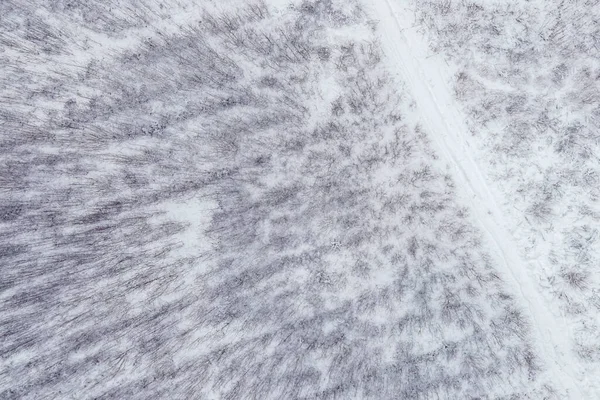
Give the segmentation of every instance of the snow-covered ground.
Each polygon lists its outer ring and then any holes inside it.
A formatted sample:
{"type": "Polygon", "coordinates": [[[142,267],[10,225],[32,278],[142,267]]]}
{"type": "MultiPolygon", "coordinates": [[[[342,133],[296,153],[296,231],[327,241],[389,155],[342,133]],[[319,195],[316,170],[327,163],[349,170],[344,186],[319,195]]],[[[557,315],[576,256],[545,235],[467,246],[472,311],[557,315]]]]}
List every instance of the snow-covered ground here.
{"type": "MultiPolygon", "coordinates": [[[[511,143],[499,133],[540,98],[538,81],[520,86],[532,72],[510,70],[527,55],[514,51],[535,19],[524,11],[492,2],[403,2],[399,0],[274,0],[253,2],[172,0],[68,1],[0,1],[0,383],[1,399],[599,399],[594,378],[598,345],[593,310],[596,297],[594,189],[580,205],[572,191],[553,199],[556,210],[571,198],[574,214],[543,213],[545,204],[534,206],[532,219],[529,200],[512,203],[513,195],[544,186],[534,170],[525,168],[534,139],[511,143]],[[484,37],[503,21],[507,55],[498,56],[498,76],[481,65],[495,59],[484,37]],[[445,30],[458,28],[451,12],[461,13],[475,27],[449,41],[445,30]],[[520,186],[500,173],[502,169],[520,169],[520,186]],[[568,218],[585,213],[587,219],[571,229],[568,218]],[[469,64],[462,63],[457,48],[467,48],[469,64]],[[567,278],[580,290],[558,285],[567,278]],[[492,162],[496,151],[505,165],[492,162]]],[[[575,182],[595,182],[593,136],[578,137],[574,125],[564,131],[554,157],[536,159],[540,168],[551,169],[567,153],[572,167],[545,178],[576,177],[575,182]]],[[[553,98],[574,107],[579,99],[590,106],[574,115],[550,111],[534,125],[551,131],[576,119],[583,126],[595,123],[594,90],[585,87],[575,94],[566,83],[553,98]]],[[[591,82],[595,72],[591,55],[583,67],[565,62],[552,70],[552,81],[591,82]]],[[[566,54],[565,36],[590,26],[590,18],[578,14],[579,28],[549,24],[544,40],[559,41],[566,54]]],[[[534,144],[545,151],[557,143],[545,135],[534,144]]],[[[593,50],[595,39],[589,37],[571,51],[593,50]]],[[[569,6],[560,5],[561,19],[578,12],[569,6]]]]}

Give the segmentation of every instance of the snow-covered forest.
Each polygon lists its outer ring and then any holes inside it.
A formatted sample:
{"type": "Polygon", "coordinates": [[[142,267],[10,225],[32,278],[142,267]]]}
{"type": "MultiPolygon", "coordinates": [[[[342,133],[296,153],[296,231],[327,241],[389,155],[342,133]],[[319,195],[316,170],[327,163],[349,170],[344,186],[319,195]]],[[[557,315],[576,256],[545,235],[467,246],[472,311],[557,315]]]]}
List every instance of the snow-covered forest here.
{"type": "Polygon", "coordinates": [[[600,399],[600,207],[600,3],[595,0],[550,1],[450,0],[106,0],[2,0],[0,8],[0,399],[554,399],[600,399]]]}

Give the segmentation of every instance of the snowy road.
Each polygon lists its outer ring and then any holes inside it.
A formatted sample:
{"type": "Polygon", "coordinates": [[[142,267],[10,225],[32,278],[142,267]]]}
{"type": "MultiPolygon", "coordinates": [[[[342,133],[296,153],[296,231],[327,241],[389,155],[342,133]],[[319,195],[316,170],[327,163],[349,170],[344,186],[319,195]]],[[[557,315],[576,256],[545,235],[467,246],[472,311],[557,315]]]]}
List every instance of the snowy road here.
{"type": "Polygon", "coordinates": [[[373,15],[379,20],[383,46],[389,62],[391,71],[396,71],[412,93],[417,106],[419,120],[423,122],[438,153],[450,165],[459,190],[459,196],[468,201],[474,217],[494,248],[490,249],[495,256],[504,280],[514,288],[520,304],[527,309],[532,326],[533,340],[539,355],[544,359],[547,376],[566,395],[560,398],[583,399],[592,398],[589,393],[582,392],[587,386],[584,381],[580,362],[572,355],[569,328],[564,319],[551,313],[540,292],[532,274],[535,264],[523,260],[518,253],[516,243],[503,225],[504,218],[491,191],[471,154],[465,117],[455,101],[448,83],[451,79],[443,59],[438,56],[432,56],[424,39],[413,26],[413,12],[387,0],[375,0],[372,4],[373,15]]]}

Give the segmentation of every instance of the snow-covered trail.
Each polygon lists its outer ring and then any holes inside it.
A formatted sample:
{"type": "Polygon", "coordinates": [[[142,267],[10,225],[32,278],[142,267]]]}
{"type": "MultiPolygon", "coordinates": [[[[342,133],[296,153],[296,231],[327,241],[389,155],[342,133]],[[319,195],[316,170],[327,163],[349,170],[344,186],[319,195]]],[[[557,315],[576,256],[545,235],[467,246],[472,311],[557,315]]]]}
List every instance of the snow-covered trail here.
{"type": "Polygon", "coordinates": [[[494,248],[490,249],[495,256],[505,281],[514,287],[519,303],[528,310],[531,323],[534,345],[543,359],[548,377],[567,397],[561,398],[582,399],[592,398],[584,391],[586,386],[580,362],[571,351],[571,341],[568,325],[564,319],[553,314],[545,302],[532,274],[534,265],[522,259],[518,252],[515,242],[503,224],[504,219],[491,191],[471,154],[472,150],[467,142],[468,134],[465,117],[456,103],[449,86],[450,78],[446,65],[440,57],[432,56],[426,42],[413,26],[413,12],[387,0],[374,0],[370,4],[372,15],[378,18],[383,47],[390,64],[390,70],[398,73],[411,92],[416,103],[419,116],[440,156],[450,164],[459,192],[469,203],[474,217],[494,248]]]}

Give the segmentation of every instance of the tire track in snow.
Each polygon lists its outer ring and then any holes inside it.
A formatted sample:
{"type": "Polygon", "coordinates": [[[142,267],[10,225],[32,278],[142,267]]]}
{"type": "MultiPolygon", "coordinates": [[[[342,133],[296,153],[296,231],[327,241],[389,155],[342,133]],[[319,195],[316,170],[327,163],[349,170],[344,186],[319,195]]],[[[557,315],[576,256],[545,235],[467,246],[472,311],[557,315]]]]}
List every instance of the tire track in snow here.
{"type": "Polygon", "coordinates": [[[470,154],[472,150],[465,139],[468,131],[464,116],[458,108],[447,84],[448,80],[440,70],[438,57],[430,57],[427,44],[411,25],[409,10],[398,11],[389,0],[374,0],[371,11],[378,19],[383,46],[393,71],[399,71],[404,82],[411,91],[422,121],[438,151],[451,165],[455,178],[471,202],[471,208],[480,226],[496,248],[497,260],[501,266],[503,278],[517,289],[520,303],[528,308],[532,325],[532,338],[539,355],[544,359],[546,372],[555,384],[572,399],[589,399],[581,390],[585,387],[581,365],[573,355],[571,348],[572,341],[565,321],[550,312],[530,272],[537,267],[521,259],[516,250],[516,246],[511,236],[500,222],[504,220],[496,201],[476,163],[470,154]]]}

